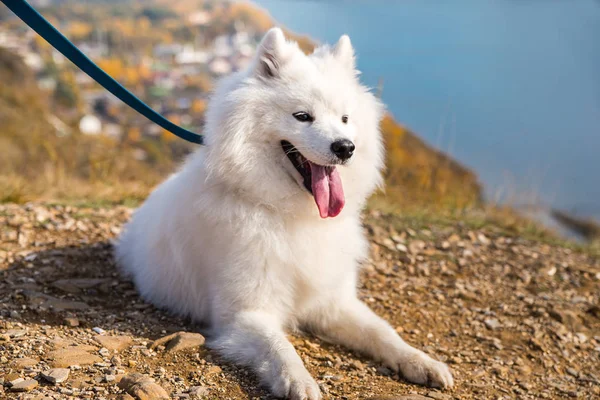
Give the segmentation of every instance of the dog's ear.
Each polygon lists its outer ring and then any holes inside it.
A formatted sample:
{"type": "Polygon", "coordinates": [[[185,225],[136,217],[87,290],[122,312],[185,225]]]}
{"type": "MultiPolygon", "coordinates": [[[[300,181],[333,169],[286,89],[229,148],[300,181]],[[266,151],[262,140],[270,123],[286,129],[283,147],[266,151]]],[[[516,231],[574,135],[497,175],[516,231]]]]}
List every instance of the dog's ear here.
{"type": "Polygon", "coordinates": [[[335,46],[334,45],[333,52],[334,56],[350,69],[355,70],[355,54],[349,36],[344,34],[340,38],[335,46]]]}
{"type": "Polygon", "coordinates": [[[280,28],[275,27],[270,29],[263,38],[257,50],[255,65],[255,73],[259,76],[266,78],[273,78],[279,76],[280,69],[289,57],[289,47],[282,31],[280,28]]]}

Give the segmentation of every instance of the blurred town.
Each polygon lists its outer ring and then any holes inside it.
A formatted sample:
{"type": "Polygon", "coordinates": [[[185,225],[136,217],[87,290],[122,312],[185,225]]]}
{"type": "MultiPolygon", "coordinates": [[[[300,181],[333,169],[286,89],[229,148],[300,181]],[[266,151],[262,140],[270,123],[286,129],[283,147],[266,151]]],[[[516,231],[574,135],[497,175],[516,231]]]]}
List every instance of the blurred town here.
{"type": "MultiPolygon", "coordinates": [[[[244,3],[214,2],[202,3],[182,21],[174,12],[156,5],[122,7],[117,3],[92,8],[88,6],[53,7],[50,1],[37,1],[37,6],[44,6],[43,14],[80,49],[103,69],[171,121],[193,131],[200,131],[208,92],[214,79],[243,67],[248,62],[265,27],[261,22],[260,14],[253,14],[253,9],[244,3]]],[[[133,143],[147,139],[172,140],[171,134],[131,110],[122,102],[102,88],[20,21],[13,19],[0,24],[0,47],[21,56],[26,65],[34,72],[38,87],[54,99],[56,117],[49,120],[59,135],[70,135],[73,127],[85,135],[104,135],[133,143]]],[[[148,155],[139,148],[135,156],[142,160],[148,155]]]]}

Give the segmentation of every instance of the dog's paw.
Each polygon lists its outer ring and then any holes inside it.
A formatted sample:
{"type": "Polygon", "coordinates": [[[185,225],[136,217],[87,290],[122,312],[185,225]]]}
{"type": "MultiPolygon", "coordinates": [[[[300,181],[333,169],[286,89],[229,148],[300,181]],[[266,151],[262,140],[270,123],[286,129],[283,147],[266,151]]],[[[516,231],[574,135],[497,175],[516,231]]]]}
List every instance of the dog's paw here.
{"type": "Polygon", "coordinates": [[[321,395],[319,387],[315,380],[310,375],[305,369],[304,371],[297,371],[293,373],[288,372],[280,375],[271,385],[271,391],[275,396],[292,400],[321,400],[321,395]]]}
{"type": "Polygon", "coordinates": [[[416,353],[405,356],[393,368],[400,371],[404,379],[411,382],[438,388],[448,388],[454,386],[454,381],[450,370],[446,364],[435,360],[422,352],[416,352],[416,353]]]}

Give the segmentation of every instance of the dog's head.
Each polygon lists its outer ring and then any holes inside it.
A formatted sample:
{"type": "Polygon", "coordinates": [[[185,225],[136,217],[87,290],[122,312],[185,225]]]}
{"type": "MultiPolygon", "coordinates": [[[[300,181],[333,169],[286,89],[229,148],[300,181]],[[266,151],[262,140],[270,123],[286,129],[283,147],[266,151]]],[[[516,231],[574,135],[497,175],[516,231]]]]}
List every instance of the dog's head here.
{"type": "Polygon", "coordinates": [[[350,212],[355,211],[362,206],[366,198],[381,182],[380,170],[383,164],[382,147],[379,123],[382,113],[382,106],[372,94],[359,83],[352,46],[348,37],[343,35],[334,47],[321,46],[308,56],[303,53],[295,42],[288,42],[279,28],[272,28],[265,36],[259,46],[255,57],[248,68],[223,80],[218,86],[208,108],[206,129],[208,150],[207,159],[209,173],[237,190],[249,198],[286,211],[318,213],[322,217],[336,217],[344,208],[350,212]]]}

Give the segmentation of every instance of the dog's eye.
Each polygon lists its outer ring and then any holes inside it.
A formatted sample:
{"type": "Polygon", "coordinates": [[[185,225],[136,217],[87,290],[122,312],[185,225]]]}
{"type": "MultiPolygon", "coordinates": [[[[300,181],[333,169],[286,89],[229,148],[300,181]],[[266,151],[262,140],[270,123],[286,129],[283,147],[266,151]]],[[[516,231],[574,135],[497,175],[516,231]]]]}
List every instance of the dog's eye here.
{"type": "Polygon", "coordinates": [[[313,122],[314,120],[314,118],[309,114],[305,112],[297,112],[292,115],[299,121],[302,122],[313,122]]]}
{"type": "Polygon", "coordinates": [[[345,124],[347,124],[348,120],[348,115],[343,115],[341,120],[343,120],[341,121],[345,124]]]}

